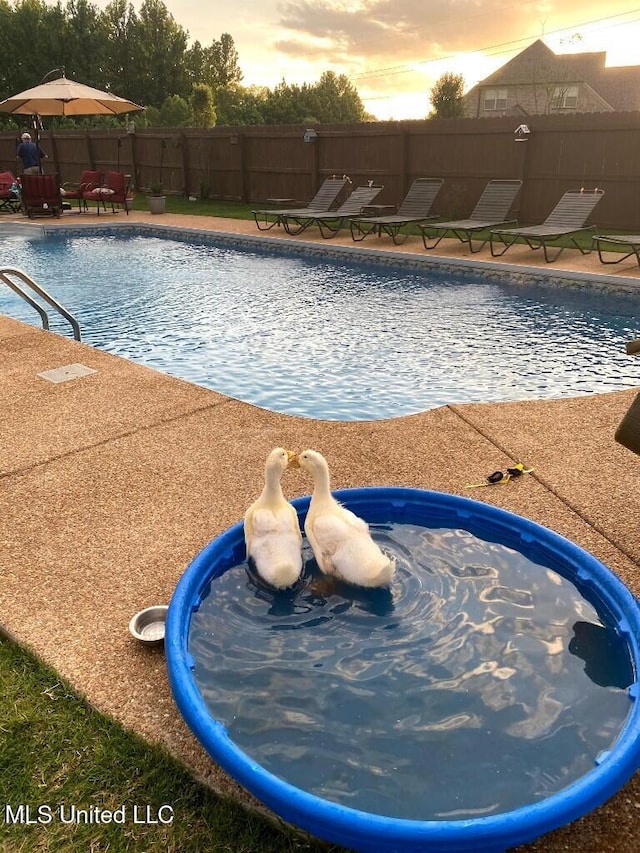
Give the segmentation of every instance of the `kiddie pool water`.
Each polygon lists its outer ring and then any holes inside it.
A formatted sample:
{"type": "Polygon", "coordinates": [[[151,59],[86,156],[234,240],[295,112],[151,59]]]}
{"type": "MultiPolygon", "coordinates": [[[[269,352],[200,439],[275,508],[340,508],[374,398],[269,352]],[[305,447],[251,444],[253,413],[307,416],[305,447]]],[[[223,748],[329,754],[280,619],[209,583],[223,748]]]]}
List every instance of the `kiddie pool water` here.
{"type": "Polygon", "coordinates": [[[362,811],[411,820],[461,820],[515,810],[553,795],[591,770],[601,752],[611,749],[631,709],[627,689],[634,678],[627,645],[568,580],[507,547],[482,540],[464,530],[394,523],[373,526],[373,536],[399,563],[392,589],[366,590],[322,578],[307,545],[303,580],[290,592],[273,591],[260,582],[245,560],[216,579],[191,620],[190,644],[196,683],[213,717],[223,723],[233,741],[266,770],[319,797],[362,811]]]}
{"type": "MultiPolygon", "coordinates": [[[[377,419],[413,413],[449,403],[549,398],[618,390],[640,385],[640,365],[624,356],[625,341],[636,335],[640,297],[473,277],[301,255],[286,255],[241,246],[144,236],[99,236],[3,239],[6,264],[23,269],[79,319],[84,342],[261,407],[302,416],[341,420],[377,419]]],[[[7,288],[0,288],[0,312],[38,325],[38,315],[7,288]]],[[[68,327],[51,312],[51,329],[68,334],[68,327]]]]}

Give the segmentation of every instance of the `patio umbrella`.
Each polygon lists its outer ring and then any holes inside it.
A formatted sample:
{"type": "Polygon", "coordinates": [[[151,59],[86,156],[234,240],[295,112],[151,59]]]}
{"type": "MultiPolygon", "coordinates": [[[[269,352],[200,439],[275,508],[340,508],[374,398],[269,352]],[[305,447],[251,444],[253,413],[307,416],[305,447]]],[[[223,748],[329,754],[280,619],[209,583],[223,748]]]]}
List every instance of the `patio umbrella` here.
{"type": "Polygon", "coordinates": [[[90,87],[63,76],[59,78],[39,85],[24,91],[0,102],[0,112],[22,115],[70,116],[87,115],[116,115],[143,110],[143,107],[119,96],[90,87]]]}
{"type": "MultiPolygon", "coordinates": [[[[24,91],[0,102],[0,112],[18,115],[32,115],[32,127],[35,133],[35,142],[39,147],[41,125],[40,116],[118,115],[143,110],[144,107],[109,92],[102,91],[67,78],[62,68],[62,76],[24,91]]],[[[118,140],[118,168],[120,153],[118,140]]]]}

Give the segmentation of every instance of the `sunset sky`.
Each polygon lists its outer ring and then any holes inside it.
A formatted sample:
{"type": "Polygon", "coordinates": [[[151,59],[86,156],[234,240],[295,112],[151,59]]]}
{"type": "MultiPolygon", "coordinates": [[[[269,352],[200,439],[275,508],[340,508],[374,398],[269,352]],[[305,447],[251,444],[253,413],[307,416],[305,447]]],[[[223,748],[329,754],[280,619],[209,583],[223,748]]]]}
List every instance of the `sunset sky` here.
{"type": "MultiPolygon", "coordinates": [[[[330,69],[348,75],[370,113],[380,119],[424,118],[429,111],[429,91],[434,82],[447,70],[463,74],[467,90],[539,37],[557,53],[576,51],[607,51],[607,65],[640,64],[640,1],[603,3],[599,0],[456,0],[239,0],[216,0],[215,4],[190,0],[164,0],[168,10],[194,41],[207,45],[226,31],[234,38],[245,83],[274,87],[283,77],[289,83],[315,82],[323,71],[330,69]]],[[[98,0],[97,5],[103,8],[109,0],[98,0]]],[[[133,0],[138,10],[141,0],[133,0]]]]}

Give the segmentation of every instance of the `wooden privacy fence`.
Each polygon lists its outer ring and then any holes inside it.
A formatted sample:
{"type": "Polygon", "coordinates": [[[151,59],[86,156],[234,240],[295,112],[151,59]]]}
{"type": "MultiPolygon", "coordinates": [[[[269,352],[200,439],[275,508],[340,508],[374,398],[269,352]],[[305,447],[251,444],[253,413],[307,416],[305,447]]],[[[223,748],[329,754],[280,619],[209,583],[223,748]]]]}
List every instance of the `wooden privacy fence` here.
{"type": "MultiPolygon", "coordinates": [[[[82,169],[114,169],[130,173],[139,192],[160,181],[168,193],[200,196],[262,204],[271,198],[309,200],[325,176],[347,174],[355,185],[372,180],[385,186],[378,200],[383,204],[398,204],[415,176],[440,177],[446,179],[434,210],[446,218],[463,217],[469,214],[487,181],[494,178],[521,178],[524,182],[515,213],[521,223],[542,222],[567,189],[601,187],[606,193],[595,214],[598,227],[640,231],[640,112],[483,119],[438,120],[314,126],[262,126],[127,130],[43,131],[41,145],[49,156],[44,171],[58,171],[62,181],[77,180],[82,169]],[[517,141],[516,129],[524,120],[530,131],[523,141],[517,141]]],[[[0,133],[0,169],[16,170],[15,150],[20,133],[0,133]]]]}

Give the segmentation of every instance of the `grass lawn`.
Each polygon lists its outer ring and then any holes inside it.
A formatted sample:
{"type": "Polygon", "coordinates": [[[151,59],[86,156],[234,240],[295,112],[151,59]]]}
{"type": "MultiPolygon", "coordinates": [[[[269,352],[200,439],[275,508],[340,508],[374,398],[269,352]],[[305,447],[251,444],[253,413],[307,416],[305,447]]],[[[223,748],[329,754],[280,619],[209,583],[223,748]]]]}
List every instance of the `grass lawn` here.
{"type": "MultiPolygon", "coordinates": [[[[5,853],[107,853],[224,853],[286,853],[291,850],[309,853],[338,853],[339,848],[315,842],[250,813],[194,781],[188,771],[161,747],[150,745],[87,705],[49,668],[13,642],[0,638],[0,852],[5,853]],[[123,824],[61,823],[59,805],[65,806],[61,815],[69,820],[70,808],[124,810],[123,824]],[[19,805],[31,805],[32,826],[20,821],[19,805]],[[37,823],[38,807],[49,807],[53,819],[47,823],[37,823]],[[172,823],[146,823],[148,805],[150,819],[173,817],[172,823]]],[[[45,808],[39,814],[45,821],[49,813],[45,808]]]]}
{"type": "MultiPolygon", "coordinates": [[[[209,216],[236,219],[253,220],[252,210],[262,206],[232,201],[206,200],[198,200],[191,202],[185,196],[166,195],[166,212],[176,214],[209,216]]],[[[135,195],[133,206],[135,210],[148,210],[147,198],[144,193],[139,192],[135,195]]]]}

